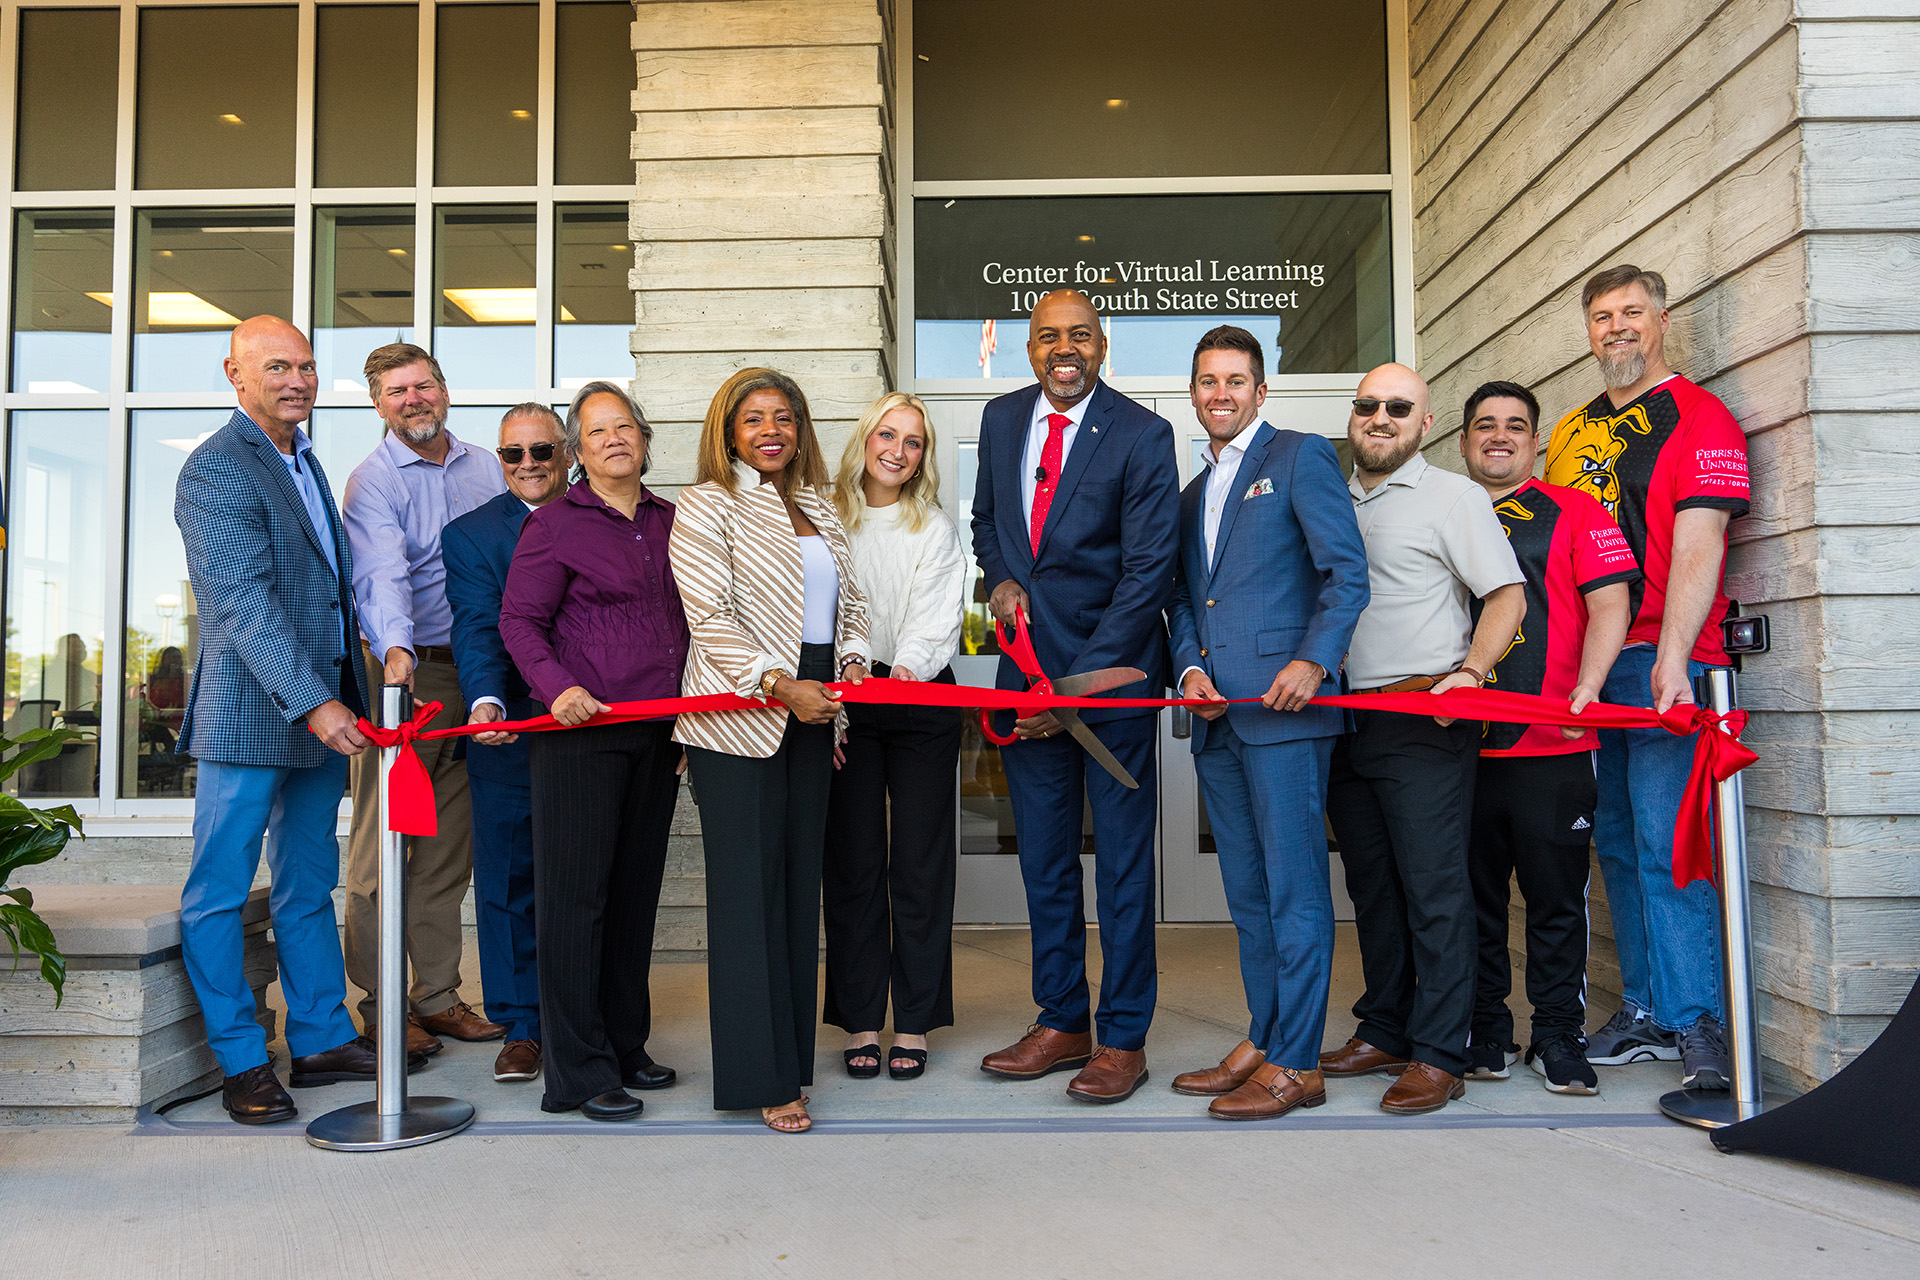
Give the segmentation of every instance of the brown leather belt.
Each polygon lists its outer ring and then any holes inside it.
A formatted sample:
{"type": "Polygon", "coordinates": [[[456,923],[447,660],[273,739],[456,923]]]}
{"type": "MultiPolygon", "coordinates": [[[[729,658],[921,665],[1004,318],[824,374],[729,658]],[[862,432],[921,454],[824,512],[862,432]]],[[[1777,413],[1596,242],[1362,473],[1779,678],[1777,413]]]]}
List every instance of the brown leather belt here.
{"type": "MultiPolygon", "coordinates": [[[[418,662],[431,662],[448,665],[456,665],[453,651],[449,646],[437,645],[414,645],[412,649],[418,662]]],[[[362,643],[363,651],[371,655],[371,645],[363,639],[362,643]]]]}
{"type": "Polygon", "coordinates": [[[1422,676],[1409,677],[1396,682],[1377,687],[1351,690],[1352,693],[1364,695],[1424,691],[1439,683],[1443,676],[1422,676]]]}

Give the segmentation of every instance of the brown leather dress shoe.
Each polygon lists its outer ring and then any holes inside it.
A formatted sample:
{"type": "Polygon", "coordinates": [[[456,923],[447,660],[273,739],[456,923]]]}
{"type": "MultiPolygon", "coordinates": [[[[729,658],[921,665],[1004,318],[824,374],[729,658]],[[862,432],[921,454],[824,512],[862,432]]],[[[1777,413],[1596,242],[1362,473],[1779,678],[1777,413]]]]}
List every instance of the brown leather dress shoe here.
{"type": "Polygon", "coordinates": [[[1265,1062],[1252,1072],[1248,1080],[1230,1093],[1215,1099],[1209,1106],[1209,1116],[1224,1120],[1263,1120],[1277,1118],[1298,1107],[1314,1108],[1323,1105],[1326,1099],[1323,1073],[1317,1069],[1301,1071],[1265,1062]]]}
{"type": "Polygon", "coordinates": [[[1379,1072],[1396,1074],[1407,1066],[1407,1059],[1390,1054],[1355,1036],[1339,1049],[1320,1054],[1319,1068],[1325,1076],[1339,1078],[1362,1076],[1379,1072]]]}
{"type": "Polygon", "coordinates": [[[1060,1070],[1080,1068],[1088,1064],[1093,1052],[1091,1032],[1067,1033],[1033,1024],[1020,1041],[1004,1049],[988,1055],[982,1060],[981,1069],[986,1073],[1010,1079],[1035,1079],[1060,1070]]]}
{"type": "MultiPolygon", "coordinates": [[[[443,1042],[424,1028],[415,1015],[409,1013],[406,1024],[407,1047],[409,1054],[418,1053],[430,1056],[441,1052],[444,1047],[443,1042]]],[[[370,1031],[369,1038],[373,1038],[370,1031]]]]}
{"type": "MultiPolygon", "coordinates": [[[[295,1088],[317,1087],[347,1081],[375,1081],[377,1066],[377,1053],[374,1041],[367,1036],[361,1036],[322,1053],[292,1058],[289,1085],[295,1088]]],[[[407,1054],[406,1071],[410,1074],[426,1066],[426,1055],[411,1053],[407,1054]]]]}
{"type": "Polygon", "coordinates": [[[530,1081],[539,1077],[542,1067],[542,1049],[539,1042],[529,1039],[507,1040],[496,1059],[493,1070],[493,1078],[498,1082],[530,1081]]]}
{"type": "Polygon", "coordinates": [[[1170,1085],[1174,1092],[1192,1096],[1215,1096],[1229,1094],[1244,1084],[1265,1061],[1264,1054],[1249,1041],[1243,1040],[1216,1067],[1178,1074],[1170,1085]]]}
{"type": "Polygon", "coordinates": [[[432,1035],[451,1038],[467,1042],[483,1042],[505,1037],[507,1027],[485,1020],[465,1002],[457,1002],[441,1013],[417,1015],[419,1025],[432,1035]]]}
{"type": "Polygon", "coordinates": [[[1380,1106],[1383,1111],[1398,1115],[1416,1115],[1434,1112],[1444,1108],[1450,1100],[1457,1100],[1465,1096],[1465,1085],[1462,1079],[1431,1065],[1415,1061],[1409,1064],[1383,1097],[1380,1106]]]}
{"type": "Polygon", "coordinates": [[[244,1124],[259,1125],[279,1122],[295,1118],[297,1110],[291,1098],[278,1082],[269,1063],[261,1065],[224,1079],[222,1085],[222,1105],[235,1121],[244,1124]]]}
{"type": "Polygon", "coordinates": [[[1087,1064],[1067,1087],[1068,1096],[1083,1101],[1097,1103],[1115,1103],[1126,1100],[1148,1079],[1148,1073],[1144,1051],[1126,1051],[1103,1045],[1096,1049],[1087,1064]]]}

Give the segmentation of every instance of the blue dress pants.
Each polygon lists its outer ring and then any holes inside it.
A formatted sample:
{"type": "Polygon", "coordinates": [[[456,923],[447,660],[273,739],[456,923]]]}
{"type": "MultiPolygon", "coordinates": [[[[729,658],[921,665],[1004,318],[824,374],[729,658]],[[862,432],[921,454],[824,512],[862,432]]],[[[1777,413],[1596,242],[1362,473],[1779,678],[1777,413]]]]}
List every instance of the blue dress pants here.
{"type": "Polygon", "coordinates": [[[1156,1001],[1154,840],[1157,828],[1156,716],[1143,714],[1089,725],[1140,786],[1130,791],[1099,766],[1069,734],[1022,741],[1002,749],[1014,819],[1032,937],[1034,964],[1033,992],[1041,1026],[1076,1034],[1097,1026],[1099,1043],[1121,1050],[1142,1050],[1156,1001]],[[1085,959],[1084,879],[1080,862],[1083,811],[1091,804],[1097,901],[1103,971],[1097,1016],[1090,1018],[1085,959]]]}
{"type": "Polygon", "coordinates": [[[478,950],[487,1019],[507,1028],[506,1040],[540,1040],[538,972],[536,946],[531,786],[478,777],[469,772],[469,792],[472,820],[472,854],[478,950]]]}
{"type": "Polygon", "coordinates": [[[271,874],[270,905],[282,987],[287,1006],[286,1040],[295,1058],[320,1053],[354,1040],[357,1031],[345,1007],[345,974],[332,894],[338,882],[341,854],[335,830],[348,772],[347,758],[335,755],[320,765],[297,769],[199,761],[193,825],[194,851],[181,905],[183,958],[202,1011],[209,1041],[224,1073],[230,1077],[268,1062],[265,1033],[257,1021],[255,1001],[244,972],[242,911],[264,850],[271,874]]]}
{"type": "Polygon", "coordinates": [[[1334,925],[1324,807],[1334,737],[1322,737],[1255,745],[1244,742],[1226,716],[1207,724],[1205,746],[1194,761],[1215,842],[1230,914],[1238,935],[1240,964],[1251,1020],[1248,1038],[1274,1065],[1299,1070],[1317,1068],[1326,1017],[1334,942],[1334,925]]]}

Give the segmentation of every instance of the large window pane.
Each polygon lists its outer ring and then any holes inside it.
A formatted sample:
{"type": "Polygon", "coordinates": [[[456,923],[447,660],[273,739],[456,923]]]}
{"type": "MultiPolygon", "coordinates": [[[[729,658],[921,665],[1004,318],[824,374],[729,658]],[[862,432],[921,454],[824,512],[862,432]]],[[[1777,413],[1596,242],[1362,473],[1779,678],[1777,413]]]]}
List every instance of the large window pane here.
{"type": "Polygon", "coordinates": [[[1269,374],[1354,374],[1393,357],[1388,195],[1366,193],[939,199],[916,200],[915,364],[917,377],[930,378],[1029,377],[1024,345],[1031,308],[1050,289],[1075,286],[1091,296],[1108,326],[1108,376],[1189,377],[1193,345],[1206,330],[1224,322],[1246,327],[1263,341],[1269,374]]]}
{"type": "Polygon", "coordinates": [[[535,212],[531,205],[506,206],[449,206],[436,210],[436,314],[433,350],[456,397],[462,388],[510,388],[532,386],[534,378],[535,264],[535,212]]]}
{"type": "Polygon", "coordinates": [[[1071,22],[1060,39],[1032,38],[1057,18],[1022,0],[916,0],[913,11],[914,176],[919,180],[1379,173],[1388,171],[1385,10],[1382,0],[1215,0],[1200,9],[1182,0],[1102,0],[1094,20],[1071,22]]]}
{"type": "Polygon", "coordinates": [[[293,216],[287,208],[236,210],[142,210],[136,214],[132,388],[137,391],[227,391],[222,366],[232,329],[242,319],[261,314],[291,317],[293,216]]]}
{"type": "Polygon", "coordinates": [[[521,4],[443,5],[436,10],[435,95],[435,183],[439,185],[529,185],[535,182],[538,30],[537,6],[521,4]]]}
{"type": "Polygon", "coordinates": [[[294,158],[297,9],[277,7],[149,8],[141,10],[136,135],[136,185],[143,188],[291,187],[294,180],[294,158]]]}
{"type": "Polygon", "coordinates": [[[625,383],[634,377],[634,361],[627,344],[636,318],[628,277],[632,256],[628,238],[628,213],[624,205],[561,206],[558,211],[555,279],[556,283],[555,376],[560,387],[574,388],[599,378],[625,383]]]}
{"type": "Polygon", "coordinates": [[[30,211],[22,211],[16,219],[12,364],[12,390],[33,393],[107,392],[109,378],[113,215],[108,211],[30,211]]]}
{"type": "Polygon", "coordinates": [[[560,183],[633,185],[636,172],[630,153],[630,136],[635,123],[631,102],[636,76],[636,62],[629,33],[634,14],[632,4],[560,3],[556,15],[556,95],[555,180],[560,183]]]}
{"type": "Polygon", "coordinates": [[[414,5],[323,5],[318,8],[316,34],[314,180],[319,187],[413,186],[415,182],[419,14],[414,5]]]}
{"type": "Polygon", "coordinates": [[[387,343],[413,341],[414,247],[415,211],[410,207],[316,210],[314,316],[313,341],[322,387],[351,391],[365,386],[361,373],[367,353],[387,343]]]}
{"type": "Polygon", "coordinates": [[[125,707],[122,730],[122,795],[142,797],[192,797],[193,765],[173,753],[197,656],[198,616],[181,537],[173,517],[174,492],[180,472],[190,453],[225,423],[227,411],[207,410],[135,411],[131,419],[125,619],[125,707]]]}
{"type": "Polygon", "coordinates": [[[4,713],[8,737],[33,728],[69,727],[80,730],[88,739],[70,744],[56,757],[27,766],[6,783],[7,792],[25,797],[97,795],[101,660],[106,636],[107,496],[109,429],[106,411],[16,411],[11,416],[11,455],[8,476],[7,594],[4,713]]]}
{"type": "Polygon", "coordinates": [[[117,115],[119,12],[114,9],[29,9],[20,13],[16,188],[22,190],[90,190],[113,188],[117,115]]]}
{"type": "Polygon", "coordinates": [[[352,472],[372,451],[384,435],[384,424],[370,406],[356,409],[317,409],[307,427],[321,469],[325,472],[337,506],[343,502],[346,484],[352,472]]]}

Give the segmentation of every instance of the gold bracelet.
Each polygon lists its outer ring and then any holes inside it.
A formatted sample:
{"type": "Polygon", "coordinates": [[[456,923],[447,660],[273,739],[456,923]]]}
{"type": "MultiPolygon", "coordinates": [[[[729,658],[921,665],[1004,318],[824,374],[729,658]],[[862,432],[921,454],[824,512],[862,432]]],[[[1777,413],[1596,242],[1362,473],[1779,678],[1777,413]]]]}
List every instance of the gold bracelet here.
{"type": "Polygon", "coordinates": [[[771,668],[764,672],[761,678],[760,685],[763,695],[771,697],[775,686],[780,678],[791,678],[790,673],[780,668],[771,668]]]}

